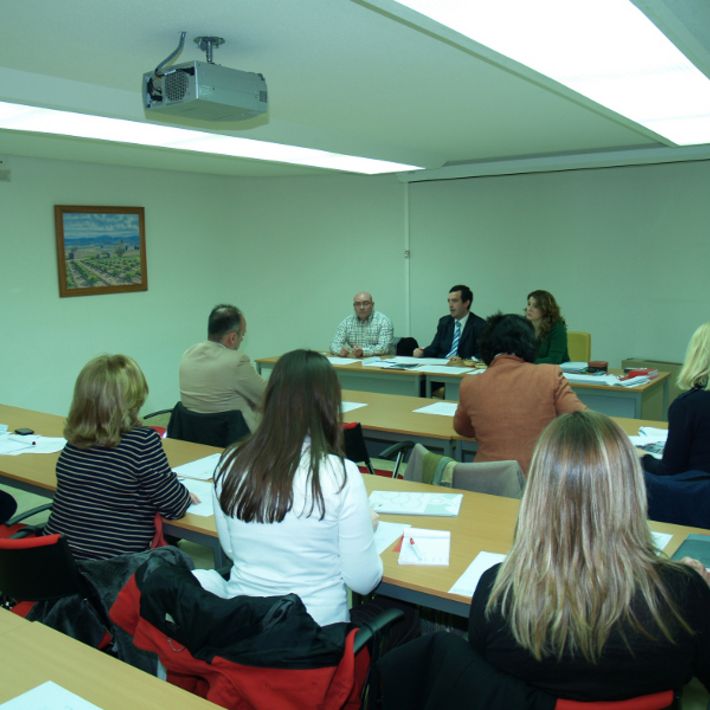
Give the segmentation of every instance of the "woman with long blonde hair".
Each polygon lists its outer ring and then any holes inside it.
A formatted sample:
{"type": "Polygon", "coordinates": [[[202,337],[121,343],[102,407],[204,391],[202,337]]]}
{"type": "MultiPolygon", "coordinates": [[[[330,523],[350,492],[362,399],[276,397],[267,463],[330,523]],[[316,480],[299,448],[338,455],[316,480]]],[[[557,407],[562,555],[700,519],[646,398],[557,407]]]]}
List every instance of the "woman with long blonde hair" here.
{"type": "Polygon", "coordinates": [[[654,546],[646,518],[646,494],[638,458],[625,433],[605,415],[587,411],[563,415],[547,426],[535,449],[521,506],[513,546],[505,561],[483,574],[473,597],[469,622],[469,643],[496,668],[554,696],[583,700],[622,699],[683,686],[694,674],[710,689],[710,580],[688,566],[663,559],[654,546]]]}
{"type": "Polygon", "coordinates": [[[643,460],[643,467],[651,473],[665,475],[680,473],[687,471],[704,471],[710,474],[710,322],[706,322],[698,327],[690,339],[684,363],[678,375],[677,384],[683,391],[671,404],[668,411],[668,438],[664,448],[662,461],[647,454],[643,460]]]}

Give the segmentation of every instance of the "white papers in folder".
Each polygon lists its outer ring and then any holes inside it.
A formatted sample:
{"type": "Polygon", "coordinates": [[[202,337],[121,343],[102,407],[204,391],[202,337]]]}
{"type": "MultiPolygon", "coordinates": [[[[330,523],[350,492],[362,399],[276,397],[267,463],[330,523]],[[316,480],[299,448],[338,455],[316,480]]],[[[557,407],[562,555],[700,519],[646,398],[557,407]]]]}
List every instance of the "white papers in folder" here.
{"type": "Polygon", "coordinates": [[[603,374],[599,375],[589,374],[583,374],[568,372],[563,372],[563,374],[569,381],[574,383],[613,386],[619,384],[619,380],[617,376],[612,374],[603,374]]]}
{"type": "Polygon", "coordinates": [[[459,513],[463,495],[450,493],[397,492],[396,491],[372,491],[369,497],[370,506],[376,513],[404,515],[423,515],[443,517],[456,517],[459,513]]]}
{"type": "Polygon", "coordinates": [[[495,565],[501,563],[505,558],[504,554],[482,551],[477,555],[464,572],[454,584],[448,592],[454,594],[466,597],[472,597],[476,587],[483,573],[495,565]]]}
{"type": "Polygon", "coordinates": [[[404,534],[398,562],[401,565],[417,565],[448,566],[449,562],[451,535],[450,531],[413,528],[409,528],[404,534]]]}
{"type": "Polygon", "coordinates": [[[576,373],[583,373],[587,370],[588,362],[580,361],[569,361],[563,362],[560,366],[563,372],[576,373]]]}
{"type": "Polygon", "coordinates": [[[649,427],[640,427],[639,434],[635,436],[630,435],[629,438],[634,446],[642,449],[657,459],[661,459],[668,434],[668,430],[664,429],[649,427]]]}
{"type": "Polygon", "coordinates": [[[207,480],[212,478],[220,458],[220,454],[216,453],[211,455],[192,461],[174,468],[175,473],[181,478],[187,478],[199,480],[207,480]]]}

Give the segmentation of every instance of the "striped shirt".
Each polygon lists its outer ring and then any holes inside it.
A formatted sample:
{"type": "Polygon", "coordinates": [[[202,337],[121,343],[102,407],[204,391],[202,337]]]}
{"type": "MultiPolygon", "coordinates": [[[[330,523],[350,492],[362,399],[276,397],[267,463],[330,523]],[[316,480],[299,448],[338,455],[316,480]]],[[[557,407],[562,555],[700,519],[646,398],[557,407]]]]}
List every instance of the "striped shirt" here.
{"type": "Polygon", "coordinates": [[[45,534],[60,533],[65,535],[76,558],[102,559],[147,549],[155,533],[154,518],[156,511],[169,520],[183,517],[190,503],[189,493],[170,468],[157,433],[148,427],[138,427],[124,434],[115,448],[92,447],[84,450],[68,442],[57,461],[57,488],[50,517],[45,529],[45,534]]]}
{"type": "Polygon", "coordinates": [[[385,315],[377,311],[373,311],[369,318],[363,321],[353,314],[344,319],[338,326],[330,347],[332,353],[338,354],[343,347],[353,348],[360,347],[364,356],[388,354],[392,351],[393,327],[391,320],[385,315]]]}

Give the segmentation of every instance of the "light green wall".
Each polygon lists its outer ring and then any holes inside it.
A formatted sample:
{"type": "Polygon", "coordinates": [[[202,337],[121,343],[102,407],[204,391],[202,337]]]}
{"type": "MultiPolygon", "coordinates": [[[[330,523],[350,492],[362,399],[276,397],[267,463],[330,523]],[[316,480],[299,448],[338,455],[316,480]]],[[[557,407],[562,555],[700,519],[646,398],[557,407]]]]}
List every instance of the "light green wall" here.
{"type": "Polygon", "coordinates": [[[572,330],[588,330],[593,334],[592,355],[619,367],[621,359],[630,356],[682,360],[689,336],[698,324],[710,320],[708,276],[710,261],[710,162],[691,163],[482,178],[415,184],[410,187],[412,258],[412,307],[415,337],[428,340],[436,317],[445,313],[446,290],[459,280],[472,286],[475,296],[474,310],[485,317],[495,311],[522,312],[526,294],[539,287],[554,293],[572,330]]]}
{"type": "Polygon", "coordinates": [[[409,194],[412,259],[405,260],[405,187],[392,177],[233,178],[12,157],[12,182],[0,183],[3,255],[0,262],[5,334],[0,352],[1,402],[64,414],[68,408],[74,377],[87,359],[101,352],[125,352],[135,357],[145,370],[152,391],[144,411],[172,405],[177,398],[177,366],[182,350],[203,337],[207,312],[216,302],[234,302],[245,310],[248,323],[246,350],[254,357],[276,354],[298,346],[326,348],[337,321],[349,313],[353,292],[371,288],[378,307],[393,318],[397,334],[406,335],[407,269],[411,274],[412,333],[423,343],[432,336],[436,319],[445,312],[446,290],[457,281],[471,284],[476,294],[475,310],[485,316],[496,310],[520,311],[526,292],[542,286],[557,295],[571,328],[593,332],[593,355],[617,364],[628,355],[681,360],[690,331],[709,318],[707,272],[710,261],[710,163],[695,163],[474,179],[410,185],[409,194]],[[53,216],[53,204],[140,205],[146,207],[148,292],[60,299],[58,295],[53,216]]]}
{"type": "Polygon", "coordinates": [[[404,268],[401,256],[401,200],[405,188],[392,177],[371,179],[352,177],[250,180],[13,157],[11,182],[0,183],[3,257],[0,261],[0,280],[5,308],[3,346],[0,350],[1,394],[4,403],[58,413],[67,411],[76,374],[88,359],[101,352],[123,352],[134,356],[145,371],[151,390],[144,412],[171,405],[178,399],[177,365],[184,348],[203,338],[209,309],[218,302],[234,302],[245,310],[248,326],[246,349],[253,357],[275,354],[297,346],[326,347],[337,322],[351,310],[351,297],[358,288],[373,288],[379,306],[401,321],[404,268]],[[141,205],[146,209],[148,292],[67,298],[58,297],[53,211],[54,204],[141,205]]]}

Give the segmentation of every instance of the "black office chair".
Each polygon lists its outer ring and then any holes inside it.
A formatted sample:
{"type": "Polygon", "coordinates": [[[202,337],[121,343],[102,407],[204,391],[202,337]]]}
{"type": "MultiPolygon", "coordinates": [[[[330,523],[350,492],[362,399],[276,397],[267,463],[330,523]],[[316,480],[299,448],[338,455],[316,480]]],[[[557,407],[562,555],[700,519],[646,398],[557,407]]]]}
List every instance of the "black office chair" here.
{"type": "Polygon", "coordinates": [[[236,410],[214,413],[199,413],[191,411],[178,402],[173,409],[168,423],[167,432],[168,437],[219,447],[223,448],[246,437],[250,432],[241,411],[236,410]]]}
{"type": "Polygon", "coordinates": [[[357,422],[343,423],[343,445],[345,457],[357,464],[364,464],[360,467],[362,472],[390,477],[397,477],[399,468],[403,460],[405,452],[413,448],[414,442],[410,441],[398,442],[378,453],[378,458],[388,460],[394,460],[393,470],[379,469],[374,468],[365,442],[361,424],[357,422]]]}

